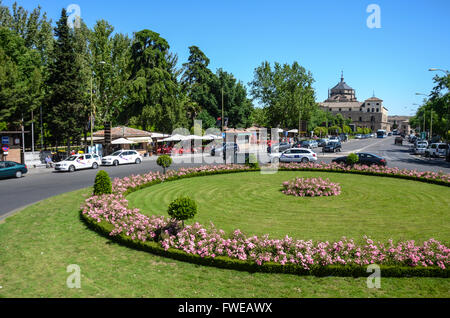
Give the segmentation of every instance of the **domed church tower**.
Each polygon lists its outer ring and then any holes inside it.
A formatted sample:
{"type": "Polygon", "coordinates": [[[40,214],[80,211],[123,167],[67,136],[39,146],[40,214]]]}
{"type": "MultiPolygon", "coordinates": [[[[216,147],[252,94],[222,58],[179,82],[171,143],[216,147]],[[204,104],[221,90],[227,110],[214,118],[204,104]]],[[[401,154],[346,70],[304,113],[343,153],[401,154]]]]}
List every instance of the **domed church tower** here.
{"type": "Polygon", "coordinates": [[[341,80],[336,86],[332,88],[328,98],[325,102],[350,102],[357,101],[355,94],[355,90],[346,84],[344,80],[343,72],[342,70],[341,76],[341,80]]]}

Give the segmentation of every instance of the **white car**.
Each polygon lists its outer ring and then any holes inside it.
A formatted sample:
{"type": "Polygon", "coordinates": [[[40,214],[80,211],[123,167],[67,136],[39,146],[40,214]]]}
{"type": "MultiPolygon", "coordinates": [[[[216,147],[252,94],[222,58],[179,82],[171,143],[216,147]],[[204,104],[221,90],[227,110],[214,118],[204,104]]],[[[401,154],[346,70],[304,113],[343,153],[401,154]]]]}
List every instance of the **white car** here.
{"type": "Polygon", "coordinates": [[[313,151],[311,149],[303,148],[292,148],[287,150],[282,153],[281,154],[279,158],[279,162],[298,162],[307,163],[313,161],[317,161],[317,154],[313,151]]]}
{"type": "Polygon", "coordinates": [[[62,161],[55,164],[55,171],[66,171],[73,172],[77,170],[86,169],[97,169],[101,164],[101,160],[99,156],[95,154],[79,154],[77,155],[73,155],[62,161]]]}
{"type": "Polygon", "coordinates": [[[119,150],[108,156],[104,157],[103,156],[102,163],[104,165],[112,165],[116,166],[124,164],[140,164],[142,161],[142,157],[137,151],[133,150],[119,150]]]}
{"type": "Polygon", "coordinates": [[[428,143],[426,142],[419,142],[414,149],[414,154],[425,154],[425,152],[428,146],[428,143]]]}
{"type": "Polygon", "coordinates": [[[425,152],[426,157],[427,156],[436,157],[445,157],[447,154],[447,148],[448,148],[447,144],[443,143],[434,143],[430,145],[425,152]]]}

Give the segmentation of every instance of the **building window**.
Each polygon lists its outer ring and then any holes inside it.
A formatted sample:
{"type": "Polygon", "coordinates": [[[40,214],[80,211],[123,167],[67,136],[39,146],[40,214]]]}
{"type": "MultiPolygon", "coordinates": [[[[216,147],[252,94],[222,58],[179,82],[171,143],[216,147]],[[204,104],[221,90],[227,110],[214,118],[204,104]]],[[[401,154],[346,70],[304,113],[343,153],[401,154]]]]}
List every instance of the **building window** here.
{"type": "Polygon", "coordinates": [[[359,121],[362,122],[362,117],[359,117],[359,121]]]}
{"type": "Polygon", "coordinates": [[[376,103],[377,106],[381,105],[379,104],[381,103],[376,103]]]}
{"type": "Polygon", "coordinates": [[[351,107],[350,109],[349,107],[349,111],[352,111],[351,107]]]}
{"type": "Polygon", "coordinates": [[[379,108],[378,107],[376,111],[379,112],[379,108]]]}
{"type": "Polygon", "coordinates": [[[375,110],[376,109],[372,108],[372,112],[375,112],[375,110]]]}
{"type": "Polygon", "coordinates": [[[370,108],[369,109],[368,107],[367,112],[370,112],[370,108]]]}
{"type": "Polygon", "coordinates": [[[370,106],[370,103],[366,104],[369,106],[370,106]]]}
{"type": "Polygon", "coordinates": [[[343,109],[339,108],[339,112],[343,111],[341,110],[343,109]]]}
{"type": "Polygon", "coordinates": [[[360,112],[362,112],[362,108],[360,108],[360,112]]]}

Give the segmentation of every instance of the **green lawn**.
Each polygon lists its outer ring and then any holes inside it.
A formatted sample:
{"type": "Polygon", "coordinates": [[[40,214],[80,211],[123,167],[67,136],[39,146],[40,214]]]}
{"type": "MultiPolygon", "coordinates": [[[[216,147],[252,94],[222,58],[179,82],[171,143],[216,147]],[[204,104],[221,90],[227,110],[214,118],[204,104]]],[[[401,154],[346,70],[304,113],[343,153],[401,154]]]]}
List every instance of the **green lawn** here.
{"type": "Polygon", "coordinates": [[[206,225],[212,221],[217,227],[229,232],[239,228],[246,233],[259,235],[268,234],[276,238],[282,238],[286,235],[299,239],[328,240],[338,240],[344,236],[360,240],[366,235],[374,239],[384,241],[389,239],[422,241],[432,238],[446,242],[450,237],[450,188],[441,186],[406,180],[338,173],[294,172],[279,172],[273,175],[265,175],[256,172],[252,173],[227,174],[186,179],[160,184],[128,195],[130,206],[140,208],[145,215],[167,215],[167,205],[179,195],[188,195],[197,201],[200,210],[194,220],[206,225]],[[307,177],[320,176],[341,184],[342,192],[340,196],[326,197],[302,198],[284,195],[280,190],[283,182],[294,178],[297,176],[307,177]]]}
{"type": "MultiPolygon", "coordinates": [[[[279,274],[255,274],[200,266],[172,260],[120,246],[86,228],[79,218],[79,208],[90,191],[82,190],[49,199],[30,207],[10,218],[0,225],[0,297],[235,297],[239,298],[244,297],[449,297],[450,280],[439,278],[381,278],[381,289],[367,289],[365,278],[318,277],[303,277],[279,274]],[[70,289],[66,287],[66,280],[69,274],[65,270],[69,264],[78,264],[81,269],[81,289],[70,289]]],[[[419,183],[419,189],[427,189],[429,185],[419,183]]],[[[254,189],[253,193],[257,196],[260,191],[254,189]]],[[[443,188],[434,185],[438,192],[443,188]]],[[[192,182],[196,180],[192,179],[181,182],[192,182]]],[[[161,200],[170,200],[161,195],[161,200]]],[[[216,196],[212,191],[210,197],[216,196]]]]}

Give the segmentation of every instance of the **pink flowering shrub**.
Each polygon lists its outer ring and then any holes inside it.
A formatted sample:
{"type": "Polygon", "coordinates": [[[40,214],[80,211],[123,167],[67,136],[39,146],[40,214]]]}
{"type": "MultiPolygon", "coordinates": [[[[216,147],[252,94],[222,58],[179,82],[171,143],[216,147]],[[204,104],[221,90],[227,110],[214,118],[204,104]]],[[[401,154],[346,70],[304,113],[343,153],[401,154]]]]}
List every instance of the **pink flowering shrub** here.
{"type": "MultiPolygon", "coordinates": [[[[246,167],[235,165],[224,165],[182,169],[168,172],[164,175],[152,172],[142,175],[113,180],[113,193],[89,197],[82,208],[83,215],[96,223],[106,222],[112,226],[110,236],[124,235],[140,242],[154,241],[164,249],[176,249],[192,255],[213,258],[224,256],[234,259],[253,262],[259,265],[269,262],[281,264],[297,264],[308,271],[313,265],[323,266],[340,264],[345,265],[358,265],[362,266],[370,264],[409,266],[438,267],[442,269],[448,268],[450,261],[450,249],[442,243],[432,239],[420,244],[410,241],[394,243],[391,239],[388,243],[375,242],[365,236],[365,243],[357,244],[351,239],[344,238],[337,242],[319,242],[295,240],[287,236],[283,239],[272,239],[267,235],[261,237],[244,235],[239,229],[229,235],[213,226],[209,229],[197,223],[182,228],[176,221],[160,216],[145,217],[138,209],[128,209],[128,202],[125,197],[126,193],[156,183],[178,178],[209,174],[245,171],[246,167]]],[[[355,167],[363,171],[377,171],[389,174],[393,173],[449,181],[449,175],[431,173],[407,172],[403,170],[380,167],[355,167]]],[[[281,168],[290,169],[326,169],[330,170],[347,169],[347,167],[334,164],[286,164],[281,168]]],[[[333,193],[339,193],[338,186],[333,184],[333,193]]],[[[323,184],[317,179],[312,184],[323,184]]],[[[324,191],[319,185],[319,191],[316,187],[315,192],[324,191]]]]}
{"type": "Polygon", "coordinates": [[[297,178],[290,181],[283,182],[283,188],[282,192],[287,195],[291,195],[296,196],[303,197],[310,196],[308,197],[323,196],[338,196],[341,192],[341,188],[339,184],[330,182],[330,179],[314,178],[297,178]]]}

